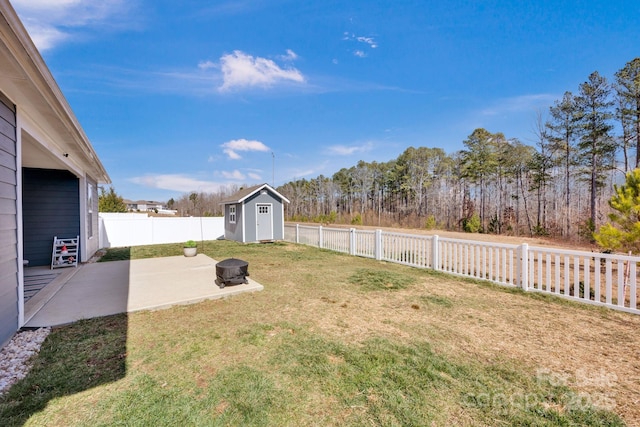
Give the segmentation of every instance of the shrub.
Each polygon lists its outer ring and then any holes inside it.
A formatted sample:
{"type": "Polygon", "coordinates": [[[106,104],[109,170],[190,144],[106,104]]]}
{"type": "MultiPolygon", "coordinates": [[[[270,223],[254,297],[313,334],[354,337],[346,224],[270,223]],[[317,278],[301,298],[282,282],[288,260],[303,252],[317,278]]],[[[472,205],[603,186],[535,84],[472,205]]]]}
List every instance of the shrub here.
{"type": "Polygon", "coordinates": [[[539,224],[539,225],[534,226],[532,231],[533,235],[543,237],[549,236],[549,234],[548,230],[544,228],[545,227],[539,224]]]}
{"type": "MultiPolygon", "coordinates": [[[[579,284],[578,293],[578,297],[581,298],[586,298],[585,291],[585,285],[583,281],[580,281],[579,284]]],[[[595,300],[595,289],[591,286],[589,289],[589,299],[591,300],[595,300]]],[[[574,286],[572,283],[570,286],[569,292],[571,296],[574,296],[574,286]]]]}
{"type": "Polygon", "coordinates": [[[579,223],[578,228],[578,234],[581,239],[587,242],[592,243],[596,243],[594,236],[595,229],[595,225],[590,218],[579,223]]]}
{"type": "Polygon", "coordinates": [[[470,218],[465,218],[463,221],[463,229],[465,232],[472,233],[477,233],[479,232],[481,228],[481,224],[480,219],[478,214],[474,213],[470,218]]]}
{"type": "Polygon", "coordinates": [[[425,223],[425,229],[430,230],[437,228],[437,223],[434,215],[429,215],[426,220],[425,223]]]}
{"type": "Polygon", "coordinates": [[[490,218],[488,226],[488,232],[492,234],[496,234],[500,233],[500,224],[501,226],[499,219],[497,215],[494,215],[494,216],[490,218]]]}

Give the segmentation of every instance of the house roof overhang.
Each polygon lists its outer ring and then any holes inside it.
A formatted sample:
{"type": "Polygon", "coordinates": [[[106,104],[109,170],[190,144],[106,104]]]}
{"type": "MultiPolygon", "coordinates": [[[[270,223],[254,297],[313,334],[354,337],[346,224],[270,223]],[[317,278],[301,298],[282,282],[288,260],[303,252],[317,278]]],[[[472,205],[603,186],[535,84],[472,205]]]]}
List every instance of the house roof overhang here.
{"type": "Polygon", "coordinates": [[[229,198],[221,201],[220,204],[226,205],[227,204],[235,204],[244,202],[245,200],[264,189],[266,189],[274,194],[285,202],[290,203],[288,199],[278,192],[272,187],[266,183],[250,187],[248,187],[239,191],[229,198]]]}
{"type": "Polygon", "coordinates": [[[17,106],[18,115],[21,119],[23,138],[23,165],[29,167],[41,167],[70,170],[76,174],[85,173],[101,183],[110,184],[110,178],[74,113],[19,18],[8,0],[0,0],[0,91],[17,106]]]}

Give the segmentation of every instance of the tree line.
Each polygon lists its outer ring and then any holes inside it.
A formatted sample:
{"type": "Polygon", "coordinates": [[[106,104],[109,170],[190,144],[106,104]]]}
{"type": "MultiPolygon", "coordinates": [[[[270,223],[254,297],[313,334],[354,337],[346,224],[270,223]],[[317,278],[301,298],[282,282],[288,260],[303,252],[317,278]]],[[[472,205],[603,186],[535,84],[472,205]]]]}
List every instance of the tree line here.
{"type": "Polygon", "coordinates": [[[292,202],[285,208],[288,219],[296,221],[438,228],[476,232],[561,236],[567,238],[585,237],[591,239],[592,234],[606,219],[609,209],[607,202],[613,194],[613,185],[628,172],[640,166],[640,58],[635,58],[618,71],[611,81],[595,71],[574,92],[568,91],[548,109],[547,114],[537,113],[535,120],[535,145],[529,145],[498,132],[494,133],[482,128],[476,129],[463,141],[464,149],[450,154],[439,148],[411,147],[389,162],[359,162],[354,166],[342,169],[330,177],[294,180],[277,188],[292,202]]]}
{"type": "MultiPolygon", "coordinates": [[[[168,209],[175,210],[178,216],[202,216],[207,217],[224,215],[224,210],[220,202],[236,193],[241,187],[234,185],[222,187],[216,192],[212,193],[202,192],[193,192],[184,194],[176,199],[172,198],[167,201],[166,205],[168,209]]],[[[113,187],[105,188],[101,186],[99,197],[99,212],[128,212],[127,206],[122,196],[118,195],[113,187]]]]}
{"type": "MultiPolygon", "coordinates": [[[[615,186],[628,172],[640,167],[640,58],[635,58],[614,74],[611,81],[595,71],[574,92],[568,91],[544,113],[537,112],[534,122],[535,143],[531,145],[482,128],[475,129],[463,142],[464,149],[451,153],[432,147],[409,147],[395,159],[385,162],[358,162],[355,166],[341,169],[330,177],[292,180],[276,189],[291,201],[285,208],[286,220],[297,221],[431,228],[503,234],[548,236],[592,239],[594,231],[605,222],[611,210],[608,202],[615,193],[615,186]]],[[[220,202],[237,192],[242,186],[230,185],[214,193],[192,192],[168,201],[167,206],[182,216],[223,216],[223,209],[220,202]]]]}
{"type": "Polygon", "coordinates": [[[224,208],[221,204],[222,201],[232,196],[243,187],[236,185],[231,185],[227,186],[221,186],[219,190],[215,192],[193,192],[181,195],[178,199],[170,199],[167,203],[167,208],[176,210],[178,216],[202,216],[206,217],[217,216],[224,216],[224,208]]]}

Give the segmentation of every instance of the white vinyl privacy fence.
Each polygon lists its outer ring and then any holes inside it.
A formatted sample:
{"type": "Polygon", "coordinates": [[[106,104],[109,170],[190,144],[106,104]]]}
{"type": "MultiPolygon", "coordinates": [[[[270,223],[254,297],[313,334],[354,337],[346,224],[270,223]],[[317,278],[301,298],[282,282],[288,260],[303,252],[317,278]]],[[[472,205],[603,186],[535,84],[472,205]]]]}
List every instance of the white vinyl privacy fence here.
{"type": "Polygon", "coordinates": [[[206,240],[213,240],[224,237],[224,217],[150,217],[144,214],[130,213],[99,213],[99,220],[100,224],[99,231],[100,247],[102,248],[185,242],[191,240],[201,241],[206,240]]]}
{"type": "Polygon", "coordinates": [[[319,226],[296,225],[285,225],[285,240],[349,254],[421,268],[429,268],[434,270],[520,288],[526,291],[534,291],[556,295],[569,299],[638,314],[638,265],[640,257],[530,246],[526,244],[514,245],[445,238],[434,235],[415,235],[377,230],[373,231],[365,230],[330,228],[319,226]]]}

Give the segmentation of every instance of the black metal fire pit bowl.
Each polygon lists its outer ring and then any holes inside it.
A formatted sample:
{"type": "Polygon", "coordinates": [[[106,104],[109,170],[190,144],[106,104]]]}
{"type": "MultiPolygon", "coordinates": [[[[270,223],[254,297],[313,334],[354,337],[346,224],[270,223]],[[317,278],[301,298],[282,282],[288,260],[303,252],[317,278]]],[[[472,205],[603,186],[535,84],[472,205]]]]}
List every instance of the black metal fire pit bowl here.
{"type": "Polygon", "coordinates": [[[238,259],[231,258],[218,262],[216,265],[216,283],[221,289],[228,285],[243,284],[249,283],[245,276],[249,276],[248,269],[248,262],[238,259]]]}

